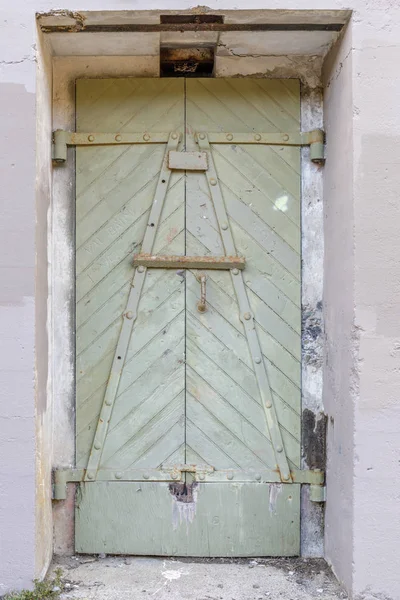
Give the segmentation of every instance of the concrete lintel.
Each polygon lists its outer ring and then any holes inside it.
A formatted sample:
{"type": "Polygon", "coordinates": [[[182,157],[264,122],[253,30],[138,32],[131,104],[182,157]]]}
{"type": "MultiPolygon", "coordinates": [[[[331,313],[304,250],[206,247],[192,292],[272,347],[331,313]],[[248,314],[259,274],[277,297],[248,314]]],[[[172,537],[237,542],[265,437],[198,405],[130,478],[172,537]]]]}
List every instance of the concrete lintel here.
{"type": "Polygon", "coordinates": [[[81,29],[89,25],[116,25],[139,24],[160,24],[160,15],[193,14],[210,14],[223,15],[225,23],[233,24],[264,23],[284,24],[288,23],[297,24],[310,24],[343,25],[350,19],[351,10],[291,10],[269,9],[231,10],[217,10],[201,6],[189,9],[177,10],[161,10],[88,11],[56,10],[45,12],[38,12],[37,17],[40,27],[48,27],[57,26],[66,27],[76,25],[81,29]]]}

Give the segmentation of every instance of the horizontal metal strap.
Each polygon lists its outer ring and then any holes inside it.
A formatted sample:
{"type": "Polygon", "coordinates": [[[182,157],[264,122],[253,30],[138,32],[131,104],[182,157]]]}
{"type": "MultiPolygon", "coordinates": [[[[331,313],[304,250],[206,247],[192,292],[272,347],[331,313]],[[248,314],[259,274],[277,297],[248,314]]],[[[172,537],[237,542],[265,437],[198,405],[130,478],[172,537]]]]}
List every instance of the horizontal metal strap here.
{"type": "Polygon", "coordinates": [[[134,256],[132,265],[136,267],[141,266],[149,268],[196,269],[217,269],[222,270],[239,269],[241,270],[245,268],[245,258],[238,256],[175,256],[157,255],[139,254],[134,256]]]}
{"type": "Polygon", "coordinates": [[[310,146],[310,158],[312,162],[321,163],[324,161],[324,131],[320,129],[316,129],[309,132],[291,132],[273,133],[265,132],[243,133],[225,132],[227,133],[216,132],[198,133],[197,135],[200,140],[205,138],[207,134],[210,144],[252,144],[267,145],[290,146],[310,146]]]}
{"type": "Polygon", "coordinates": [[[110,145],[150,144],[153,143],[167,143],[171,134],[172,139],[181,139],[181,133],[177,132],[153,132],[121,133],[117,132],[113,133],[90,132],[84,133],[71,132],[62,130],[57,130],[53,132],[53,159],[57,162],[64,162],[67,158],[67,146],[87,146],[110,145]]]}
{"type": "MultiPolygon", "coordinates": [[[[310,146],[310,159],[314,162],[321,163],[324,159],[324,131],[319,129],[308,132],[265,132],[243,133],[228,132],[224,133],[218,132],[197,132],[196,135],[199,140],[205,139],[207,134],[210,144],[253,144],[287,146],[310,146]]],[[[112,133],[92,132],[84,132],[80,133],[61,130],[55,130],[53,134],[53,159],[57,162],[64,162],[67,158],[67,146],[115,145],[153,143],[167,143],[171,132],[153,132],[125,133],[116,132],[112,133]]],[[[180,139],[182,134],[174,131],[172,135],[180,139]]],[[[174,168],[186,168],[190,171],[190,167],[170,167],[174,168]]],[[[207,170],[206,169],[194,169],[197,170],[207,170]]]]}
{"type": "MultiPolygon", "coordinates": [[[[219,144],[252,144],[290,146],[301,146],[316,142],[324,142],[324,134],[322,130],[315,130],[310,132],[274,133],[265,132],[249,133],[236,133],[206,132],[210,143],[219,144]]],[[[201,132],[197,136],[201,139],[201,132]]]]}
{"type": "MultiPolygon", "coordinates": [[[[300,484],[309,484],[313,486],[322,486],[324,482],[324,472],[319,470],[291,470],[292,481],[288,483],[282,482],[278,470],[267,469],[258,471],[228,470],[220,470],[214,471],[208,465],[200,466],[178,465],[169,469],[137,469],[122,471],[107,469],[99,469],[97,473],[96,482],[103,481],[120,481],[143,482],[150,481],[169,482],[182,480],[184,472],[192,472],[194,480],[206,483],[226,483],[230,481],[254,483],[281,483],[285,485],[300,484]]],[[[61,500],[66,498],[66,485],[70,482],[84,482],[86,469],[55,469],[54,474],[54,499],[61,500]]]]}

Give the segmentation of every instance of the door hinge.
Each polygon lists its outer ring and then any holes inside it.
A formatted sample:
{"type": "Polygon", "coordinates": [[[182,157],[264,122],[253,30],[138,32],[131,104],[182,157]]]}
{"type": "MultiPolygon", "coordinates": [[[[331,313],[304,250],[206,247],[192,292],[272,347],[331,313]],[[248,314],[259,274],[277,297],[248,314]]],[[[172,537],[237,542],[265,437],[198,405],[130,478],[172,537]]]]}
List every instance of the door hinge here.
{"type": "MultiPolygon", "coordinates": [[[[212,465],[177,464],[165,469],[134,469],[123,471],[108,469],[98,469],[95,482],[139,482],[171,482],[182,481],[184,472],[193,474],[195,480],[204,483],[227,483],[231,482],[240,483],[270,484],[275,483],[286,485],[310,485],[310,500],[314,502],[325,502],[325,473],[320,470],[291,470],[291,481],[283,482],[278,470],[268,469],[260,471],[249,471],[229,469],[225,470],[216,470],[212,465]]],[[[85,482],[86,469],[78,468],[58,468],[53,470],[53,500],[60,500],[66,499],[67,484],[85,482]]]]}
{"type": "Polygon", "coordinates": [[[322,503],[326,501],[326,486],[324,485],[310,485],[310,489],[309,496],[310,501],[316,503],[322,503]]]}
{"type": "MultiPolygon", "coordinates": [[[[53,153],[53,161],[60,164],[67,160],[67,146],[125,145],[140,144],[167,143],[170,136],[174,139],[180,140],[181,136],[180,132],[170,132],[112,133],[92,133],[86,132],[80,133],[61,130],[57,130],[52,133],[53,153]]],[[[210,144],[244,144],[282,146],[310,146],[310,161],[319,164],[323,164],[325,160],[324,155],[324,147],[325,135],[323,130],[317,129],[307,132],[272,133],[268,132],[242,133],[232,133],[210,132],[206,134],[210,144]]],[[[204,152],[175,152],[169,154],[169,169],[197,170],[206,171],[208,167],[207,157],[204,152]]],[[[205,139],[205,133],[195,133],[197,141],[205,139]]]]}

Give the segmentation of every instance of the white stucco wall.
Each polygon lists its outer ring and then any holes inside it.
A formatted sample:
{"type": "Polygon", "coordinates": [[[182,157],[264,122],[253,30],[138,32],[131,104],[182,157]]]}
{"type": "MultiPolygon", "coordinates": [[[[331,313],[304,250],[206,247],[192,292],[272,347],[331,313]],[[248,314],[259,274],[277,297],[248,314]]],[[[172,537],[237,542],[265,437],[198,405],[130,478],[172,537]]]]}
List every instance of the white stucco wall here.
{"type": "MultiPolygon", "coordinates": [[[[326,555],[337,575],[356,598],[400,598],[398,567],[400,560],[399,458],[400,436],[400,404],[398,400],[400,345],[398,310],[400,268],[398,261],[400,238],[398,234],[399,204],[396,195],[400,184],[399,153],[400,115],[398,99],[400,95],[400,6],[391,0],[237,0],[234,8],[229,0],[209,0],[210,9],[353,9],[353,17],[339,49],[325,64],[325,113],[328,160],[325,169],[325,282],[324,305],[327,335],[324,400],[329,419],[328,501],[326,511],[326,555]]],[[[15,0],[0,7],[0,127],[1,215],[0,370],[0,594],[11,587],[28,586],[34,576],[44,573],[51,553],[51,517],[49,491],[51,436],[47,425],[52,418],[47,367],[48,328],[49,316],[46,254],[47,218],[50,178],[46,137],[50,129],[50,113],[42,108],[50,97],[50,64],[42,47],[38,66],[35,61],[37,46],[35,12],[47,12],[57,7],[48,0],[15,0]],[[36,157],[38,178],[35,183],[36,116],[39,120],[40,152],[36,157]],[[35,451],[40,465],[35,486],[35,451]],[[43,99],[36,114],[36,93],[43,99]],[[35,440],[35,413],[40,433],[35,440]]],[[[188,9],[193,5],[189,1],[164,0],[141,2],[94,0],[67,0],[63,8],[77,10],[188,9]]]]}

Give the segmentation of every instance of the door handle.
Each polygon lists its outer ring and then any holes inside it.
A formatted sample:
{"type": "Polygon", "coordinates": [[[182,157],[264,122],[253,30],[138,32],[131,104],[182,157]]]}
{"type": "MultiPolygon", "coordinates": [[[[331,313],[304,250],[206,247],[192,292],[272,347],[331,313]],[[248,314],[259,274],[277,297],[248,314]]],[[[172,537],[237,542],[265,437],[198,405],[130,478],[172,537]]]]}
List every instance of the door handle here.
{"type": "Polygon", "coordinates": [[[197,308],[199,312],[203,313],[207,310],[206,303],[206,275],[202,274],[197,278],[200,283],[200,300],[197,304],[197,308]]]}

